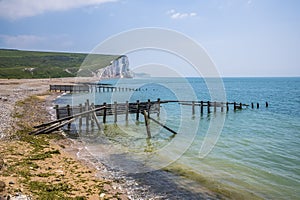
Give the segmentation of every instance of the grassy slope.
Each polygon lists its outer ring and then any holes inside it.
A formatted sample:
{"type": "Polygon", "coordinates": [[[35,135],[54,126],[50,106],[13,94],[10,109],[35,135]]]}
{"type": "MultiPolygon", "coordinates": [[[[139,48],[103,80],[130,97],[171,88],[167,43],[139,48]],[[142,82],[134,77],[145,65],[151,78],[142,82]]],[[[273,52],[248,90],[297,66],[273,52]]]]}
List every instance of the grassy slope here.
{"type": "MultiPolygon", "coordinates": [[[[88,54],[74,53],[46,52],[28,51],[1,49],[0,50],[0,78],[46,78],[71,77],[76,76],[79,69],[88,68],[92,70],[92,71],[108,66],[111,61],[119,56],[105,55],[89,55],[90,59],[91,57],[94,59],[84,62],[87,55],[88,54]],[[81,66],[83,62],[86,63],[93,65],[90,67],[83,67],[81,66]],[[35,68],[32,72],[24,70],[26,68],[35,68]]],[[[90,75],[90,71],[86,73],[82,73],[80,74],[90,75]]]]}

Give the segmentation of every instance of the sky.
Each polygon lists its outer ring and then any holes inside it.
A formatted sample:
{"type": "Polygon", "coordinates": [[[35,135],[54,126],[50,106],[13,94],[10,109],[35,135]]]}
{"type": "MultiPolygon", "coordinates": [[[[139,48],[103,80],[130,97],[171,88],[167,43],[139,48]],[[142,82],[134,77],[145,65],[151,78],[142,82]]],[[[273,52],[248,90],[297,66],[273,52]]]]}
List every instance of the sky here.
{"type": "MultiPolygon", "coordinates": [[[[150,27],[154,27],[172,30],[183,34],[190,38],[203,47],[216,66],[221,76],[227,77],[270,76],[300,76],[300,1],[295,0],[170,0],[49,0],[0,0],[0,48],[9,48],[27,50],[75,52],[82,52],[89,53],[100,43],[112,36],[129,30],[150,27]]],[[[139,54],[139,59],[141,64],[143,55],[139,54]]],[[[129,63],[136,63],[133,58],[129,63]]]]}

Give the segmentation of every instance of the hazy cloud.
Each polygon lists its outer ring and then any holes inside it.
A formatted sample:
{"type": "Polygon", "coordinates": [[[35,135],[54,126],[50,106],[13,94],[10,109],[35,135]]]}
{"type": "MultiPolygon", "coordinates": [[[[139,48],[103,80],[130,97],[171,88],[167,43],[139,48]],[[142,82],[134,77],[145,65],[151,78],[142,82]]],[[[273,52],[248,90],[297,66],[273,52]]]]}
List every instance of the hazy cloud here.
{"type": "Polygon", "coordinates": [[[47,49],[68,48],[72,46],[73,42],[69,39],[67,35],[59,35],[44,37],[45,36],[29,35],[0,35],[0,46],[5,47],[3,48],[22,49],[47,49]]]}
{"type": "Polygon", "coordinates": [[[25,48],[29,46],[35,46],[35,45],[40,43],[44,41],[46,39],[44,38],[39,36],[31,35],[19,35],[15,36],[7,35],[0,35],[0,39],[2,44],[7,47],[10,48],[25,48]]]}
{"type": "Polygon", "coordinates": [[[71,9],[76,8],[90,6],[96,6],[103,3],[116,1],[118,0],[51,0],[47,1],[41,0],[1,0],[0,3],[0,17],[5,18],[12,19],[16,19],[33,16],[47,12],[52,11],[62,11],[71,9]]]}
{"type": "Polygon", "coordinates": [[[169,10],[165,13],[169,16],[171,17],[169,18],[176,19],[182,19],[190,17],[194,17],[197,16],[197,13],[193,12],[187,13],[183,13],[177,12],[173,9],[169,10]]]}

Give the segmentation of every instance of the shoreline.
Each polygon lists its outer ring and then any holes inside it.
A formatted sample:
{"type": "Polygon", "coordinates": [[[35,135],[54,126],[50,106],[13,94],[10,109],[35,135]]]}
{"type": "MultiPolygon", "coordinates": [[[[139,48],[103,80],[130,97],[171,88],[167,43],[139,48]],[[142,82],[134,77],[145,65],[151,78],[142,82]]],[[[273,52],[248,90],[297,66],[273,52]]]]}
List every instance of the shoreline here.
{"type": "MultiPolygon", "coordinates": [[[[42,182],[50,182],[39,175],[37,171],[44,176],[51,174],[55,174],[54,180],[58,183],[74,185],[70,189],[74,191],[74,186],[79,186],[76,181],[66,182],[62,176],[69,180],[79,178],[78,176],[82,176],[86,185],[81,185],[81,190],[74,193],[66,194],[72,197],[81,197],[82,193],[85,199],[104,199],[108,198],[129,199],[167,199],[182,195],[186,197],[196,198],[196,197],[216,199],[223,198],[199,185],[201,192],[194,193],[182,188],[172,181],[181,182],[181,176],[164,170],[155,171],[147,174],[126,175],[121,172],[116,172],[94,158],[92,158],[89,152],[85,149],[85,145],[80,141],[61,136],[65,134],[58,134],[53,133],[48,135],[34,136],[38,138],[42,137],[49,144],[42,153],[57,151],[60,154],[51,154],[51,158],[47,158],[47,162],[37,163],[38,169],[33,169],[33,173],[30,179],[42,182]],[[160,186],[164,180],[169,186],[160,186]],[[65,172],[70,171],[77,172],[74,174],[65,172]],[[69,164],[65,166],[65,159],[69,164]],[[89,190],[91,193],[84,193],[89,190]],[[55,161],[56,165],[51,164],[55,161]],[[81,175],[82,170],[85,174],[81,175]],[[172,185],[172,189],[168,188],[172,185]]],[[[9,124],[13,130],[5,129],[8,135],[3,136],[0,140],[0,150],[1,148],[0,160],[3,159],[5,164],[4,170],[11,165],[18,165],[10,158],[17,154],[23,154],[17,158],[19,163],[29,160],[25,157],[30,157],[28,150],[21,148],[24,146],[30,147],[27,142],[19,141],[15,144],[15,132],[23,128],[18,125],[18,120],[23,120],[22,117],[16,119],[11,116],[21,115],[23,113],[13,113],[23,109],[24,105],[34,107],[31,109],[43,109],[38,124],[35,120],[29,122],[29,126],[33,126],[53,119],[53,110],[49,109],[53,106],[53,101],[62,94],[60,93],[48,93],[49,84],[61,83],[66,84],[73,84],[76,82],[75,78],[64,78],[62,79],[34,79],[6,80],[0,79],[0,93],[1,101],[5,102],[9,108],[7,110],[9,114],[9,124]],[[34,102],[26,103],[26,99],[29,99],[35,97],[34,102]],[[12,152],[8,151],[12,148],[18,149],[12,152]],[[9,159],[5,157],[9,154],[9,159]],[[7,100],[2,99],[6,96],[7,100]],[[40,107],[36,106],[40,104],[40,107]]],[[[19,176],[18,172],[12,172],[14,179],[10,178],[12,174],[3,177],[3,173],[0,169],[0,180],[4,180],[6,188],[2,193],[0,187],[0,197],[22,195],[26,195],[29,197],[37,197],[28,188],[23,179],[15,178],[19,176]]],[[[184,183],[193,184],[193,181],[183,180],[184,183]]],[[[29,164],[30,169],[35,167],[29,164]]]]}
{"type": "Polygon", "coordinates": [[[0,100],[2,104],[0,120],[0,150],[0,195],[1,199],[18,198],[25,198],[42,199],[48,193],[56,197],[65,197],[87,199],[104,199],[109,198],[128,199],[128,193],[117,183],[99,176],[100,171],[86,161],[77,158],[75,146],[75,142],[56,133],[32,137],[28,136],[29,128],[42,122],[51,120],[51,116],[49,112],[53,101],[59,95],[47,93],[50,84],[59,83],[73,84],[78,81],[73,78],[58,79],[0,79],[0,100]]]}

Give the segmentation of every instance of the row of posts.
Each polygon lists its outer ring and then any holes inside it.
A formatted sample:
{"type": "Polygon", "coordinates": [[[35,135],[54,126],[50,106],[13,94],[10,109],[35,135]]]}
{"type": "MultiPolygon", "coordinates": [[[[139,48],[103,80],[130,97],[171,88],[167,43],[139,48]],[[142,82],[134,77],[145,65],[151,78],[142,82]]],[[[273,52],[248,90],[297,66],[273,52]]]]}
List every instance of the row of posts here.
{"type": "MultiPolygon", "coordinates": [[[[226,111],[229,111],[229,104],[233,104],[234,110],[235,111],[239,109],[242,109],[243,106],[249,106],[241,103],[235,103],[237,102],[232,103],[226,102],[227,103],[222,103],[212,102],[208,101],[207,104],[207,113],[211,113],[210,107],[212,107],[214,108],[214,112],[216,112],[217,108],[217,107],[221,107],[221,112],[225,111],[224,110],[224,108],[223,104],[226,104],[226,111]],[[221,105],[221,106],[218,105],[222,104],[221,105]]],[[[195,115],[195,101],[192,101],[192,115],[195,115]]],[[[203,111],[204,103],[202,100],[200,103],[200,113],[203,114],[203,111]]],[[[256,108],[259,109],[260,105],[259,103],[256,103],[256,108]]],[[[268,102],[265,102],[265,103],[266,108],[270,107],[269,106],[268,102]]],[[[251,103],[251,108],[254,109],[254,103],[251,103]]]]}
{"type": "MultiPolygon", "coordinates": [[[[85,114],[85,121],[86,127],[88,127],[90,123],[88,122],[91,121],[91,126],[94,126],[94,120],[97,124],[98,128],[100,128],[99,122],[95,111],[94,113],[85,114]]],[[[84,105],[80,104],[79,105],[79,113],[90,110],[95,109],[95,106],[93,102],[90,106],[90,103],[88,99],[87,99],[84,105]]],[[[114,123],[117,123],[118,107],[118,105],[116,101],[115,101],[112,108],[114,117],[114,123]]],[[[136,102],[136,121],[139,121],[139,117],[141,112],[140,102],[138,99],[136,102]]],[[[107,121],[107,104],[105,101],[103,104],[103,120],[102,118],[104,125],[107,121]]],[[[129,116],[129,103],[130,102],[126,101],[125,106],[125,121],[128,122],[129,116]]],[[[147,108],[146,110],[148,114],[146,115],[150,117],[150,111],[151,103],[150,99],[148,99],[147,104],[147,108]]],[[[70,105],[66,105],[67,111],[67,116],[71,116],[73,115],[72,110],[70,105]]],[[[157,109],[157,117],[159,117],[160,113],[160,100],[158,97],[157,104],[158,104],[157,109]]],[[[60,119],[59,107],[60,106],[56,105],[56,115],[57,119],[60,119]]],[[[79,128],[81,128],[82,127],[83,117],[79,116],[79,128]]],[[[69,130],[71,127],[71,123],[67,125],[69,130]]]]}
{"type": "MultiPolygon", "coordinates": [[[[113,87],[108,87],[94,86],[95,88],[95,92],[101,92],[101,88],[102,88],[102,92],[115,92],[117,91],[122,92],[120,91],[124,92],[127,91],[125,92],[130,91],[140,91],[140,88],[137,89],[129,88],[113,87]],[[98,91],[97,89],[98,87],[98,91]]],[[[91,92],[93,92],[93,86],[91,86],[91,92]]]]}
{"type": "MultiPolygon", "coordinates": [[[[139,115],[142,114],[144,115],[144,119],[147,132],[149,138],[151,137],[150,128],[149,123],[150,125],[150,119],[154,120],[150,116],[150,112],[151,102],[148,98],[146,109],[142,110],[141,109],[139,100],[136,101],[136,121],[139,121],[139,115]]],[[[226,106],[226,110],[229,111],[229,104],[233,104],[235,110],[242,109],[242,106],[249,106],[241,103],[228,103],[212,102],[208,101],[206,105],[201,100],[200,105],[200,113],[203,114],[203,107],[207,106],[207,113],[211,113],[210,107],[214,107],[214,111],[216,113],[217,107],[221,107],[221,112],[225,111],[224,110],[224,103],[226,106]]],[[[80,116],[79,119],[79,130],[81,131],[83,120],[82,118],[85,118],[85,124],[88,131],[90,123],[92,128],[96,123],[99,130],[101,130],[101,126],[96,114],[96,112],[92,112],[84,115],[84,117],[80,116]]],[[[88,99],[84,105],[79,104],[79,113],[95,109],[94,103],[90,104],[88,99]]],[[[117,102],[114,102],[112,109],[114,117],[114,123],[117,123],[118,107],[117,102]]],[[[106,124],[107,112],[107,105],[105,102],[103,105],[103,123],[106,124]]],[[[129,103],[130,102],[126,101],[125,106],[125,121],[128,122],[129,110],[129,103]]],[[[160,105],[161,101],[158,97],[156,104],[157,104],[157,118],[160,114],[160,105]]],[[[70,105],[67,105],[67,115],[72,116],[73,114],[70,105]]],[[[195,101],[192,101],[192,115],[195,115],[195,101]]],[[[57,119],[60,119],[58,105],[56,105],[56,109],[57,119]]],[[[68,130],[72,129],[71,128],[71,123],[68,124],[68,130]]],[[[257,103],[255,108],[259,109],[259,103],[257,103]]],[[[251,103],[251,108],[254,109],[254,103],[251,103]]],[[[265,106],[267,107],[270,105],[266,101],[265,106]]]]}

